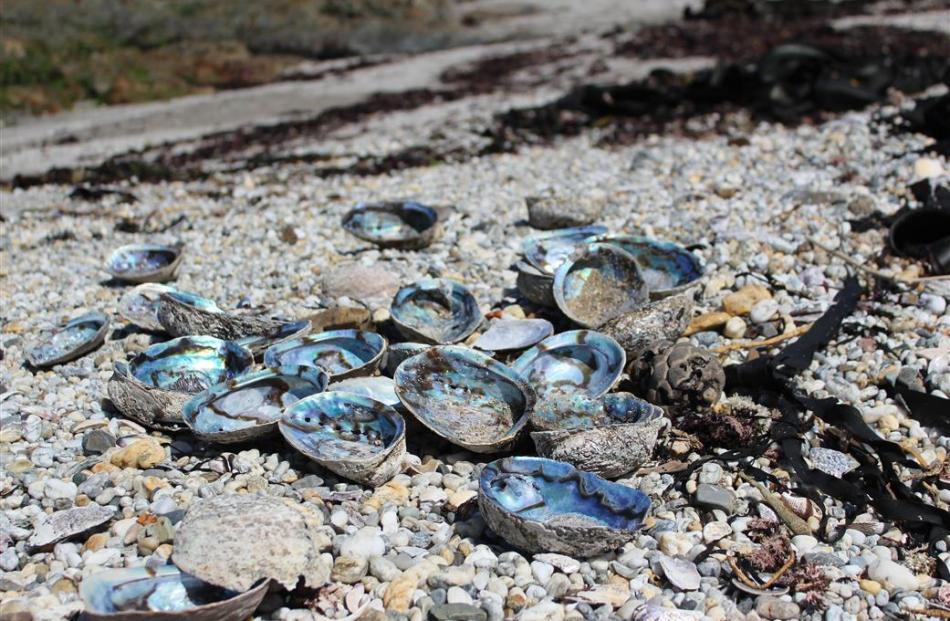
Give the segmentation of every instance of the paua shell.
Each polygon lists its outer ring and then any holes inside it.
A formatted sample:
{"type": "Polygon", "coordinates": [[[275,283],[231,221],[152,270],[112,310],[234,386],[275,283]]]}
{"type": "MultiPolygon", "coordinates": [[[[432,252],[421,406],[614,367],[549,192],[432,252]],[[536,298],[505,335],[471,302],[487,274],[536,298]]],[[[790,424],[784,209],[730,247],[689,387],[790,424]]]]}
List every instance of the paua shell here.
{"type": "Polygon", "coordinates": [[[582,247],[556,270],[553,287],[553,294],[558,307],[568,318],[585,327],[596,328],[611,319],[642,306],[649,300],[649,290],[640,272],[637,262],[633,256],[614,245],[593,243],[582,247]]]}
{"type": "Polygon", "coordinates": [[[458,346],[442,346],[431,348],[405,361],[398,367],[395,376],[397,394],[405,407],[430,430],[457,445],[478,453],[498,452],[512,445],[525,426],[536,399],[534,390],[519,376],[504,364],[474,350],[458,346]]]}
{"type": "Polygon", "coordinates": [[[606,478],[615,478],[637,469],[651,458],[660,430],[669,424],[661,409],[628,393],[612,393],[601,399],[591,399],[579,394],[568,395],[552,401],[539,402],[532,416],[532,424],[540,430],[530,433],[539,455],[569,463],[582,470],[595,473],[606,478]],[[561,398],[565,407],[558,407],[561,398]]]}
{"type": "Polygon", "coordinates": [[[506,542],[532,553],[553,552],[576,557],[592,557],[618,548],[634,537],[650,507],[650,498],[636,489],[608,481],[596,475],[579,470],[569,464],[549,459],[529,457],[510,457],[491,462],[484,467],[479,479],[479,505],[481,514],[490,528],[506,542]]]}
{"type": "Polygon", "coordinates": [[[625,352],[614,339],[593,330],[577,330],[560,333],[550,337],[525,352],[511,364],[512,369],[528,382],[540,396],[552,390],[566,393],[579,391],[592,398],[600,397],[609,391],[618,380],[626,364],[625,352]]]}
{"type": "Polygon", "coordinates": [[[142,328],[153,331],[162,331],[163,328],[158,318],[158,309],[161,294],[177,290],[172,287],[157,283],[143,283],[126,292],[120,299],[118,305],[118,312],[126,320],[142,328]]]}
{"type": "Polygon", "coordinates": [[[253,337],[242,345],[253,344],[257,350],[265,349],[270,344],[284,340],[309,330],[310,326],[309,322],[286,322],[258,315],[230,313],[221,309],[211,300],[192,294],[176,291],[170,291],[161,294],[157,310],[157,317],[164,330],[172,336],[205,335],[227,340],[235,340],[253,337]]]}
{"type": "Polygon", "coordinates": [[[344,216],[342,223],[344,229],[359,238],[373,243],[383,248],[420,249],[430,245],[438,232],[438,216],[436,211],[430,207],[411,201],[389,202],[358,205],[344,216]]]}
{"type": "Polygon", "coordinates": [[[391,407],[397,407],[402,406],[395,391],[395,383],[390,377],[380,376],[358,377],[345,379],[331,384],[327,387],[327,391],[341,391],[368,397],[391,407]]]}
{"type": "Polygon", "coordinates": [[[517,274],[516,285],[519,291],[526,299],[535,304],[547,307],[556,307],[556,302],[552,291],[554,279],[553,274],[546,273],[525,261],[518,261],[514,268],[517,274]]]}
{"type": "Polygon", "coordinates": [[[681,246],[672,242],[657,240],[646,237],[627,235],[605,235],[597,238],[597,242],[618,246],[634,257],[650,292],[651,299],[660,299],[686,290],[697,284],[703,275],[703,268],[699,259],[692,253],[681,246]]]}
{"type": "Polygon", "coordinates": [[[524,349],[533,345],[552,335],[554,331],[553,325],[545,319],[499,319],[491,323],[489,327],[473,344],[475,348],[487,351],[507,351],[524,349]]]}
{"type": "Polygon", "coordinates": [[[560,265],[572,255],[578,245],[607,233],[607,228],[599,225],[560,229],[526,238],[523,243],[523,252],[526,260],[537,268],[543,273],[553,275],[560,265]]]}
{"type": "Polygon", "coordinates": [[[104,570],[85,576],[80,586],[80,595],[85,605],[85,617],[92,621],[225,621],[249,618],[268,592],[269,581],[263,580],[251,590],[241,593],[217,587],[180,571],[176,566],[168,564],[153,570],[142,567],[104,570]]]}
{"type": "Polygon", "coordinates": [[[177,430],[183,428],[182,409],[185,403],[193,395],[222,382],[233,379],[248,370],[253,363],[253,355],[247,350],[234,343],[207,336],[179,337],[154,345],[137,355],[128,364],[117,363],[107,389],[110,399],[123,414],[147,426],[160,429],[177,430]]]}
{"type": "Polygon", "coordinates": [[[295,589],[301,576],[308,587],[319,588],[328,582],[333,561],[322,553],[332,544],[325,531],[323,516],[306,505],[292,499],[251,493],[243,494],[226,494],[193,501],[182,520],[176,527],[172,560],[181,570],[219,587],[241,592],[246,591],[263,579],[272,579],[288,590],[295,589]]]}
{"type": "Polygon", "coordinates": [[[284,341],[302,337],[310,333],[312,326],[308,319],[283,322],[279,322],[275,329],[259,335],[252,335],[236,339],[238,344],[248,349],[258,358],[271,346],[284,341]]]}
{"type": "Polygon", "coordinates": [[[430,348],[431,344],[410,342],[389,344],[381,369],[383,374],[389,377],[393,377],[397,368],[403,361],[424,351],[430,348]]]}
{"type": "Polygon", "coordinates": [[[346,378],[374,374],[388,346],[385,338],[376,333],[356,330],[334,330],[283,341],[268,348],[264,354],[264,364],[269,367],[292,366],[313,366],[323,368],[335,382],[346,378]]]}
{"type": "Polygon", "coordinates": [[[106,269],[115,279],[130,283],[163,282],[174,279],[182,258],[182,245],[134,244],[120,247],[114,251],[107,261],[106,269]]]}
{"type": "Polygon", "coordinates": [[[391,479],[400,469],[405,450],[405,421],[393,408],[371,398],[347,392],[335,391],[315,395],[297,402],[285,411],[279,423],[280,432],[288,443],[304,455],[341,476],[374,487],[391,479]]]}
{"type": "Polygon", "coordinates": [[[191,398],[183,407],[182,415],[185,422],[197,438],[216,443],[235,443],[266,435],[276,430],[278,421],[286,408],[300,400],[325,390],[329,382],[329,376],[321,369],[313,367],[283,367],[244,374],[234,379],[215,385],[191,398]]]}
{"type": "Polygon", "coordinates": [[[69,321],[31,347],[26,353],[26,358],[30,365],[37,368],[47,368],[73,360],[98,348],[104,341],[108,331],[109,319],[103,314],[99,312],[89,312],[69,321]]]}
{"type": "Polygon", "coordinates": [[[473,333],[481,325],[482,317],[476,299],[465,286],[457,282],[445,279],[424,279],[400,289],[394,298],[390,310],[393,321],[399,331],[408,339],[436,344],[450,344],[460,342],[473,333]]]}

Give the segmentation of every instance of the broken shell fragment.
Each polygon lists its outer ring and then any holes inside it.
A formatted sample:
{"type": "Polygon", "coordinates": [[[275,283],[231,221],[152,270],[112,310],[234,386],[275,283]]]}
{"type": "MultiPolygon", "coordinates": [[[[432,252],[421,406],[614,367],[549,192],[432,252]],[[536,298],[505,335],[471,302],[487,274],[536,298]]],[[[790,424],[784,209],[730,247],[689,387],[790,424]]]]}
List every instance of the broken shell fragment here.
{"type": "Polygon", "coordinates": [[[182,570],[204,581],[226,589],[242,592],[251,588],[261,580],[269,578],[289,589],[294,589],[301,575],[308,587],[317,588],[328,582],[332,561],[328,555],[321,554],[332,542],[322,529],[323,517],[304,505],[289,499],[248,493],[244,494],[226,494],[194,501],[176,529],[172,561],[182,570]]]}
{"type": "Polygon", "coordinates": [[[463,340],[474,332],[481,324],[482,318],[476,299],[466,287],[460,283],[446,279],[424,279],[400,289],[394,298],[390,310],[393,321],[397,328],[406,338],[433,344],[452,344],[463,340]]]}
{"type": "Polygon", "coordinates": [[[431,348],[403,362],[396,371],[395,378],[397,394],[405,407],[424,425],[438,435],[457,445],[479,453],[498,452],[512,445],[525,426],[536,399],[534,391],[520,376],[505,365],[475,350],[458,346],[442,346],[431,348]]]}
{"type": "Polygon", "coordinates": [[[615,245],[591,243],[585,246],[565,261],[556,271],[553,286],[553,294],[558,307],[568,318],[585,327],[596,328],[611,319],[642,306],[649,298],[649,291],[634,257],[615,245]]]}
{"type": "Polygon", "coordinates": [[[313,367],[285,367],[244,374],[235,379],[215,385],[191,398],[183,407],[182,414],[184,421],[196,436],[202,440],[219,443],[230,443],[241,442],[274,432],[284,410],[301,399],[322,392],[327,386],[330,377],[321,369],[313,367]]]}
{"type": "Polygon", "coordinates": [[[647,237],[628,235],[604,235],[597,238],[596,242],[615,245],[633,256],[647,285],[652,299],[660,299],[686,290],[696,285],[703,276],[703,267],[697,256],[676,243],[652,239],[647,237]]]}
{"type": "Polygon", "coordinates": [[[96,349],[104,342],[109,326],[109,320],[104,314],[97,312],[90,312],[69,321],[35,344],[27,351],[26,358],[30,365],[37,368],[46,368],[74,360],[96,349]]]}
{"type": "Polygon", "coordinates": [[[163,565],[154,570],[143,567],[104,570],[85,576],[80,587],[80,595],[85,605],[85,615],[91,621],[223,621],[231,619],[245,619],[251,616],[268,591],[269,581],[265,580],[247,592],[241,593],[211,585],[193,576],[183,573],[175,565],[163,565]]]}
{"type": "Polygon", "coordinates": [[[484,467],[479,479],[479,505],[481,513],[489,527],[501,538],[528,552],[554,552],[576,557],[590,557],[616,549],[634,537],[650,507],[650,498],[638,490],[606,480],[596,475],[579,470],[569,464],[549,459],[529,457],[510,457],[491,462],[484,467]]]}
{"type": "Polygon", "coordinates": [[[609,391],[618,380],[626,363],[624,351],[615,340],[601,333],[590,330],[577,330],[560,333],[550,337],[525,352],[511,364],[512,369],[527,381],[541,397],[552,389],[567,393],[578,391],[592,398],[600,397],[609,391]]]}
{"type": "Polygon", "coordinates": [[[550,395],[539,403],[532,416],[532,424],[540,430],[531,432],[531,436],[539,455],[569,463],[580,469],[607,478],[615,478],[633,471],[651,459],[661,429],[669,424],[661,409],[628,393],[612,393],[601,399],[593,399],[576,393],[571,395],[557,396],[550,395]]]}
{"type": "Polygon", "coordinates": [[[120,247],[114,251],[107,261],[106,269],[117,280],[130,283],[163,282],[173,279],[182,259],[182,245],[134,244],[120,247]]]}
{"type": "Polygon", "coordinates": [[[177,430],[183,428],[182,407],[191,396],[222,382],[233,379],[248,370],[253,363],[253,355],[247,350],[234,343],[207,336],[191,336],[178,338],[154,345],[137,355],[128,364],[117,363],[107,389],[109,397],[123,414],[147,426],[167,430],[177,430]]]}
{"type": "Polygon", "coordinates": [[[297,402],[285,411],[279,423],[280,432],[288,443],[305,456],[341,476],[374,487],[386,482],[399,471],[405,451],[405,421],[392,407],[365,396],[339,391],[330,391],[297,402]]]}
{"type": "Polygon", "coordinates": [[[525,349],[534,345],[554,333],[553,325],[545,319],[501,319],[492,322],[487,330],[479,336],[473,344],[475,348],[487,351],[505,351],[525,349]]]}
{"type": "Polygon", "coordinates": [[[412,201],[396,201],[380,203],[358,205],[344,216],[342,224],[344,229],[359,238],[373,243],[383,248],[420,249],[430,245],[438,232],[438,213],[432,208],[412,201]]]}
{"type": "Polygon", "coordinates": [[[264,353],[264,364],[269,367],[294,366],[313,366],[323,368],[333,380],[373,374],[378,367],[386,350],[387,342],[385,338],[374,332],[351,330],[334,330],[283,341],[268,348],[264,353]]]}

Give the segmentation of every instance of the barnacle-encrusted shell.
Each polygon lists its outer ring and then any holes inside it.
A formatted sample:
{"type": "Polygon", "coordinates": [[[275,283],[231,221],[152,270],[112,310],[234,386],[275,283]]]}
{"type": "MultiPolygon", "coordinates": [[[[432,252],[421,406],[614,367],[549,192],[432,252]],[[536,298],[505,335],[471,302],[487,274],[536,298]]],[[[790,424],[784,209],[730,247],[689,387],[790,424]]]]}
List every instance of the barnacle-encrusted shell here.
{"type": "Polygon", "coordinates": [[[590,557],[616,549],[634,537],[650,507],[650,499],[636,489],[608,481],[591,473],[579,470],[566,463],[543,458],[525,457],[512,457],[491,462],[483,468],[479,481],[479,505],[481,513],[489,527],[505,541],[530,552],[555,552],[577,557],[590,557]]]}
{"type": "Polygon", "coordinates": [[[253,356],[249,351],[231,342],[205,336],[182,337],[154,345],[134,357],[128,364],[117,363],[107,388],[110,399],[123,414],[148,426],[162,429],[177,430],[183,428],[182,407],[191,396],[221,382],[232,379],[248,370],[253,363],[253,356]]]}
{"type": "Polygon", "coordinates": [[[345,379],[331,384],[327,387],[327,391],[342,391],[368,397],[392,407],[396,407],[401,405],[395,390],[395,383],[390,377],[382,376],[372,376],[370,377],[357,377],[345,379]]]}
{"type": "Polygon", "coordinates": [[[555,307],[556,303],[553,293],[554,276],[541,270],[535,266],[525,261],[518,261],[514,268],[517,274],[516,283],[519,292],[529,301],[540,306],[555,307]]]}
{"type": "Polygon", "coordinates": [[[405,451],[405,421],[393,408],[368,397],[341,391],[330,391],[299,401],[285,411],[279,423],[280,432],[288,443],[304,455],[339,475],[370,486],[378,486],[392,478],[399,470],[405,451]]]}
{"type": "Polygon", "coordinates": [[[475,331],[481,323],[482,317],[476,299],[465,286],[460,283],[446,279],[424,279],[400,289],[394,298],[390,310],[393,321],[399,331],[408,339],[437,344],[447,344],[456,343],[463,340],[475,331]]]}
{"type": "Polygon", "coordinates": [[[569,463],[580,469],[608,478],[615,478],[634,470],[651,459],[660,429],[669,424],[661,409],[628,393],[607,394],[603,399],[590,399],[582,394],[554,397],[554,402],[539,402],[532,417],[532,424],[538,429],[530,434],[539,455],[569,463]],[[560,400],[564,401],[564,407],[557,407],[560,400]]]}
{"type": "Polygon", "coordinates": [[[405,407],[429,429],[453,443],[479,453],[498,452],[513,444],[527,421],[536,399],[534,392],[525,381],[504,364],[474,350],[458,346],[443,346],[431,348],[403,362],[396,371],[395,378],[397,394],[405,407]]]}
{"type": "Polygon", "coordinates": [[[663,341],[674,341],[681,336],[689,324],[693,308],[693,299],[690,294],[685,293],[669,296],[613,318],[598,328],[603,333],[613,338],[623,347],[628,360],[636,360],[651,346],[663,341]]]}
{"type": "Polygon", "coordinates": [[[143,567],[102,570],[86,576],[80,586],[80,595],[85,605],[85,616],[91,621],[219,621],[242,620],[251,616],[268,591],[269,581],[265,580],[247,592],[240,593],[215,586],[182,572],[176,566],[168,564],[153,570],[143,567]]]}
{"type": "Polygon", "coordinates": [[[506,351],[523,349],[531,346],[550,336],[554,333],[553,325],[545,319],[500,319],[492,322],[487,330],[479,336],[473,344],[474,348],[490,351],[506,351]]]}
{"type": "Polygon", "coordinates": [[[597,242],[615,245],[621,248],[634,257],[640,268],[641,273],[649,289],[651,298],[658,299],[682,292],[696,285],[703,275],[703,268],[698,258],[692,253],[681,246],[671,242],[652,239],[647,237],[628,235],[604,235],[597,238],[597,242]]]}
{"type": "Polygon", "coordinates": [[[364,375],[370,375],[376,371],[386,350],[387,340],[377,333],[354,330],[334,330],[283,341],[268,348],[264,354],[264,364],[269,367],[290,366],[314,366],[322,368],[335,380],[364,375]]]}
{"type": "Polygon", "coordinates": [[[112,253],[107,262],[107,271],[118,280],[131,283],[164,282],[173,279],[182,259],[182,245],[134,244],[120,247],[112,253]]]}
{"type": "Polygon", "coordinates": [[[90,312],[69,321],[58,328],[51,334],[32,346],[26,353],[27,360],[34,368],[46,368],[73,360],[99,347],[105,339],[109,325],[109,320],[104,314],[97,312],[90,312]]]}
{"type": "Polygon", "coordinates": [[[526,238],[523,243],[523,252],[526,260],[544,273],[552,275],[574,252],[577,246],[596,237],[607,233],[607,228],[599,225],[560,229],[526,238]]]}
{"type": "Polygon", "coordinates": [[[550,337],[525,352],[511,364],[512,368],[531,385],[540,396],[552,390],[568,392],[578,390],[590,397],[600,397],[610,390],[622,374],[626,361],[625,353],[618,343],[608,336],[591,330],[578,330],[560,333],[550,337]]]}
{"type": "Polygon", "coordinates": [[[708,408],[718,401],[725,384],[725,373],[717,357],[707,350],[695,347],[685,342],[673,344],[663,342],[650,347],[631,366],[631,377],[641,385],[641,394],[651,402],[680,409],[692,407],[708,408]]]}
{"type": "Polygon", "coordinates": [[[421,249],[431,244],[438,231],[438,216],[436,211],[430,207],[412,201],[379,203],[359,205],[347,213],[342,220],[344,229],[359,238],[373,243],[384,248],[421,249]]]}
{"type": "Polygon", "coordinates": [[[120,299],[118,305],[118,312],[126,320],[142,328],[153,331],[160,331],[164,329],[158,319],[158,309],[161,294],[177,290],[173,287],[157,283],[143,283],[126,292],[120,299]]]}
{"type": "Polygon", "coordinates": [[[262,579],[273,579],[288,589],[294,589],[302,575],[307,586],[317,588],[328,582],[332,559],[320,553],[330,545],[330,540],[321,527],[323,517],[294,500],[247,493],[243,494],[226,494],[194,501],[176,530],[172,561],[182,570],[214,585],[236,591],[246,591],[262,579]]]}
{"type": "Polygon", "coordinates": [[[641,306],[649,300],[649,291],[633,256],[616,246],[592,243],[582,247],[556,270],[553,288],[553,294],[558,307],[568,318],[585,327],[596,328],[607,321],[641,306]]]}
{"type": "Polygon", "coordinates": [[[241,442],[273,432],[284,410],[301,399],[323,391],[329,382],[329,377],[322,369],[311,367],[285,367],[244,374],[235,379],[215,385],[191,398],[183,407],[183,420],[196,436],[207,441],[222,443],[241,442]]]}

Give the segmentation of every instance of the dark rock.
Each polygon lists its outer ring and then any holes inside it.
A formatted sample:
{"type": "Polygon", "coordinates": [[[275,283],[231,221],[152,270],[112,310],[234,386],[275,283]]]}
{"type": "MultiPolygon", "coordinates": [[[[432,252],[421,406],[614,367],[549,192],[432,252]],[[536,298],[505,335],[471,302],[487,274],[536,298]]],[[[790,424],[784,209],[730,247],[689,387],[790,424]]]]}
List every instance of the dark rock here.
{"type": "Polygon", "coordinates": [[[103,429],[93,429],[84,434],[82,440],[82,448],[85,455],[95,455],[102,454],[116,446],[116,438],[110,433],[103,429]]]}
{"type": "Polygon", "coordinates": [[[447,604],[433,607],[429,612],[429,618],[438,621],[487,621],[487,613],[483,610],[474,606],[466,604],[447,604]]]}

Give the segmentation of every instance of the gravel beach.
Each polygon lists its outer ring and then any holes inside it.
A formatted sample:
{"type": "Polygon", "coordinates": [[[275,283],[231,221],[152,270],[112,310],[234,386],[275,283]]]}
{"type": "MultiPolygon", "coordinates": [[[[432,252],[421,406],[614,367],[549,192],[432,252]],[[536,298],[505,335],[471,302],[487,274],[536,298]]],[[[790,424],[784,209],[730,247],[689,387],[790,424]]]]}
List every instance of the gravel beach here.
{"type": "MultiPolygon", "coordinates": [[[[917,280],[928,273],[919,261],[885,252],[887,227],[852,227],[873,214],[888,218],[912,200],[908,187],[923,178],[946,179],[948,159],[928,152],[929,137],[897,131],[879,119],[913,107],[914,99],[895,93],[884,103],[795,125],[765,121],[743,110],[688,119],[680,131],[648,134],[627,144],[605,144],[600,127],[544,143],[373,174],[345,171],[360,156],[403,152],[423,138],[476,152],[495,113],[549,102],[581,79],[570,75],[523,90],[478,94],[403,111],[381,112],[331,130],[320,139],[283,143],[277,154],[321,151],[318,164],[301,159],[228,170],[227,159],[206,158],[202,176],[180,181],[114,183],[136,198],[111,193],[89,201],[71,195],[72,185],[42,184],[2,191],[0,258],[3,300],[0,372],[0,619],[71,619],[84,609],[78,591],[86,578],[106,568],[163,565],[175,553],[176,531],[193,503],[223,495],[260,494],[302,503],[316,518],[326,583],[289,592],[274,584],[253,617],[261,620],[376,619],[563,620],[795,619],[854,620],[945,618],[950,602],[947,532],[933,542],[868,507],[850,516],[841,501],[823,494],[821,507],[806,499],[775,445],[745,461],[775,479],[767,486],[741,475],[735,461],[707,461],[684,479],[676,477],[690,462],[737,447],[681,430],[663,431],[651,461],[618,482],[648,494],[653,506],[638,534],[620,549],[589,559],[519,551],[491,531],[475,506],[481,470],[494,456],[463,451],[416,424],[407,431],[407,455],[400,472],[376,489],[351,482],[313,463],[277,438],[226,447],[202,442],[190,434],[151,431],[120,415],[106,397],[114,366],[166,337],[137,329],[119,316],[119,298],[131,288],[110,278],[104,268],[113,249],[130,243],[184,243],[184,258],[173,286],[215,300],[223,309],[251,309],[299,319],[333,307],[367,307],[378,330],[392,335],[389,304],[396,289],[425,277],[449,278],[468,285],[485,316],[550,318],[559,332],[571,328],[563,316],[520,299],[512,266],[521,258],[524,239],[539,232],[528,224],[525,197],[552,192],[603,202],[598,222],[610,230],[678,242],[701,258],[705,271],[685,341],[715,353],[725,367],[776,352],[830,308],[850,273],[856,274],[869,290],[834,338],[794,380],[801,392],[855,406],[874,433],[901,446],[918,467],[895,466],[920,501],[945,511],[950,503],[950,438],[914,419],[884,388],[885,378],[912,373],[933,397],[950,397],[950,280],[917,280]],[[431,247],[416,251],[380,249],[342,231],[341,219],[355,204],[406,198],[439,208],[442,231],[431,247]],[[787,524],[768,503],[788,489],[787,503],[809,531],[782,537],[819,586],[756,594],[736,586],[735,558],[752,554],[787,524]],[[93,309],[113,320],[104,345],[76,360],[40,371],[23,364],[28,347],[61,323],[93,309]],[[315,169],[337,164],[342,174],[314,174],[315,169]],[[772,347],[755,348],[754,339],[775,339],[772,347]]],[[[852,467],[827,439],[844,437],[819,418],[808,418],[802,445],[805,459],[852,467]]],[[[777,425],[778,411],[756,405],[767,424],[777,425]]],[[[533,451],[530,442],[515,446],[514,455],[533,451]]],[[[246,539],[248,554],[267,554],[246,539]]]]}

